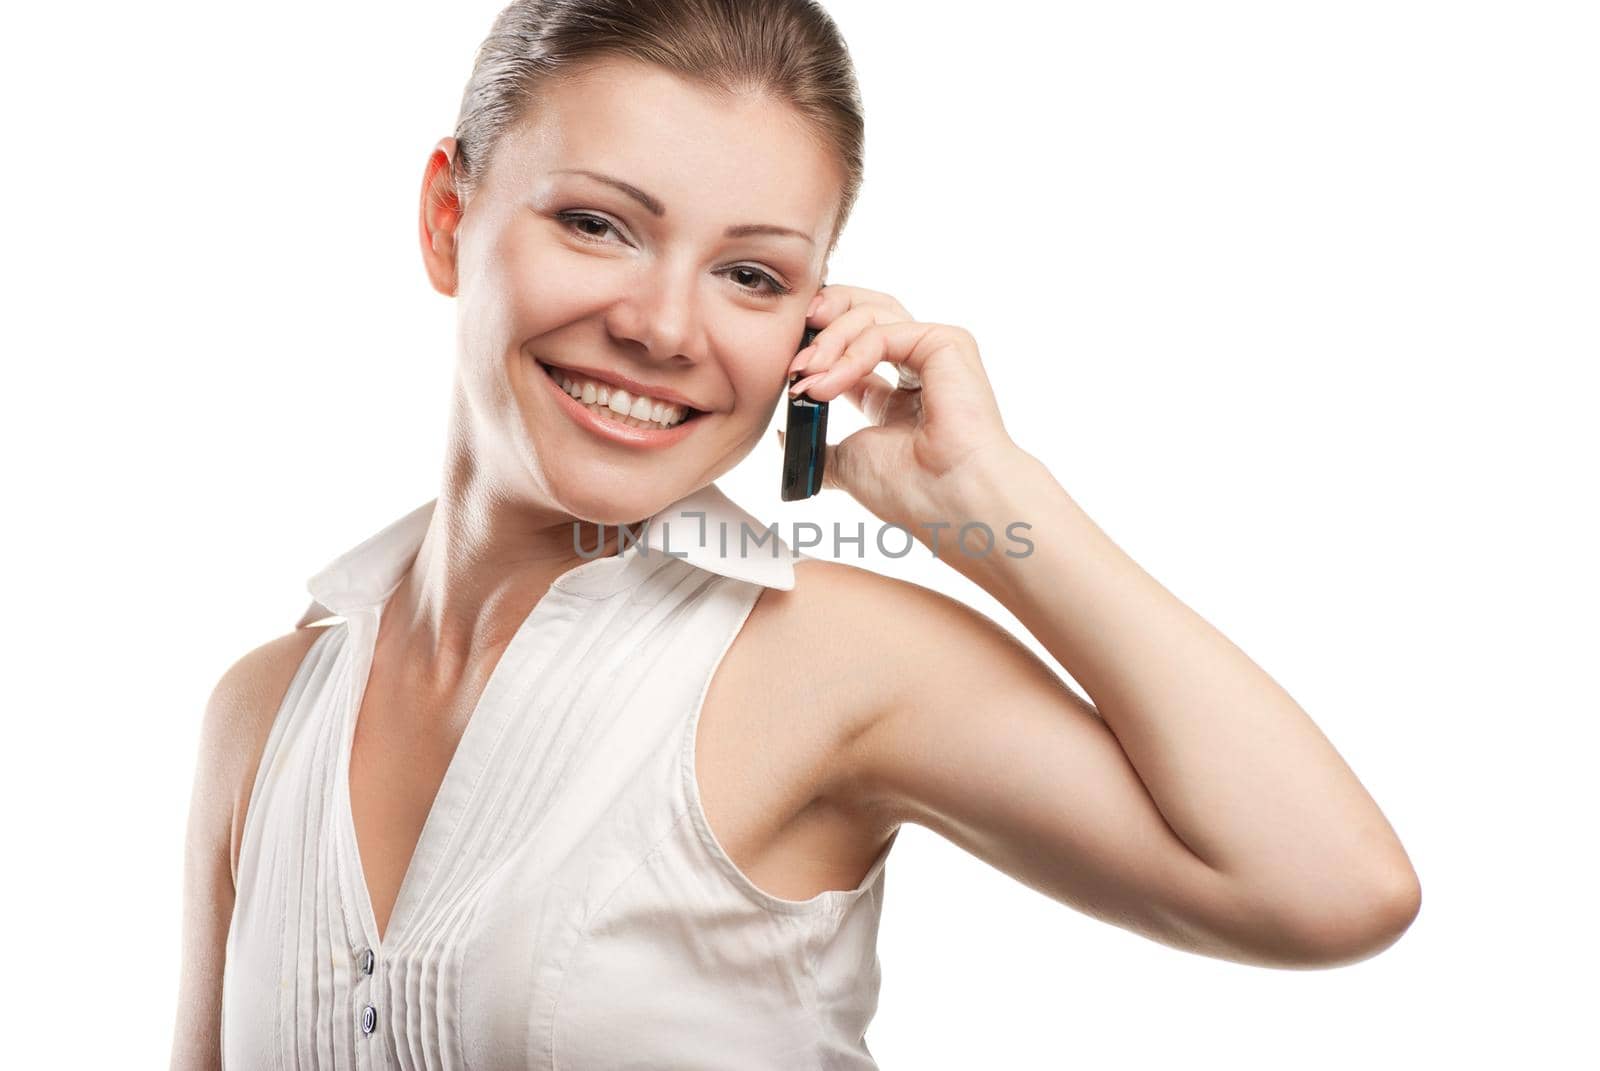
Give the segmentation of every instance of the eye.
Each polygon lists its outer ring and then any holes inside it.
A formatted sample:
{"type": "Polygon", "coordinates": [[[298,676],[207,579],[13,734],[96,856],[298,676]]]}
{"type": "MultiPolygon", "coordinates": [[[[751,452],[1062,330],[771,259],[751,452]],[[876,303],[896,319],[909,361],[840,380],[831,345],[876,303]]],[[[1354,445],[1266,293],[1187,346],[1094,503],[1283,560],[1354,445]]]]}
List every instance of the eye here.
{"type": "MultiPolygon", "coordinates": [[[[736,280],[737,288],[749,295],[770,299],[775,299],[794,293],[793,288],[784,285],[767,272],[747,265],[737,265],[723,271],[731,277],[738,276],[752,281],[753,286],[736,280]]],[[[616,227],[605,218],[587,212],[567,211],[557,213],[555,217],[572,233],[583,240],[598,244],[605,244],[604,233],[616,233],[616,227]],[[600,231],[580,229],[591,224],[599,224],[600,231]]]]}
{"type": "Polygon", "coordinates": [[[793,292],[792,288],[785,286],[767,273],[749,266],[739,265],[725,270],[730,277],[741,275],[754,278],[759,288],[752,288],[736,282],[737,287],[753,295],[770,298],[782,297],[793,292]],[[759,289],[760,284],[765,284],[766,289],[759,289]]]}
{"type": "Polygon", "coordinates": [[[577,212],[562,212],[557,214],[556,218],[566,225],[568,230],[589,241],[601,241],[600,236],[591,231],[578,230],[575,228],[586,223],[595,223],[608,230],[615,232],[615,228],[610,221],[592,214],[577,212]]]}

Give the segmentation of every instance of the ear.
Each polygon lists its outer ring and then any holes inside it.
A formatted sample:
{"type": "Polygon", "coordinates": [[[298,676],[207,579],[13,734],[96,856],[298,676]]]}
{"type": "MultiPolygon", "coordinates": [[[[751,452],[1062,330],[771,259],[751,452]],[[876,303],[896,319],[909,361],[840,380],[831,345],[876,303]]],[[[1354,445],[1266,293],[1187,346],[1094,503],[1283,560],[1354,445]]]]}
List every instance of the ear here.
{"type": "Polygon", "coordinates": [[[439,293],[455,297],[457,285],[457,234],[463,209],[454,181],[454,166],[456,155],[456,141],[452,136],[440,140],[427,161],[422,187],[419,218],[420,238],[425,267],[431,283],[439,293]]]}

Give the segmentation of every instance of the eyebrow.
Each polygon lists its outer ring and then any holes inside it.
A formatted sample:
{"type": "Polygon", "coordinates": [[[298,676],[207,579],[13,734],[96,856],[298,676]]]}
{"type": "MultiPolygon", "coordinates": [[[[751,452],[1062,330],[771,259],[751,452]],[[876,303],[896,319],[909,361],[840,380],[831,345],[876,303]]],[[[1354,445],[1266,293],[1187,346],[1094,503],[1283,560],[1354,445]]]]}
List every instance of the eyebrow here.
{"type": "MultiPolygon", "coordinates": [[[[613,187],[635,200],[657,218],[666,216],[665,206],[656,198],[621,179],[588,169],[561,169],[554,173],[583,175],[613,187]]],[[[814,241],[810,236],[796,229],[772,224],[752,224],[731,225],[725,229],[724,236],[730,238],[765,235],[796,237],[812,245],[814,241]]]]}

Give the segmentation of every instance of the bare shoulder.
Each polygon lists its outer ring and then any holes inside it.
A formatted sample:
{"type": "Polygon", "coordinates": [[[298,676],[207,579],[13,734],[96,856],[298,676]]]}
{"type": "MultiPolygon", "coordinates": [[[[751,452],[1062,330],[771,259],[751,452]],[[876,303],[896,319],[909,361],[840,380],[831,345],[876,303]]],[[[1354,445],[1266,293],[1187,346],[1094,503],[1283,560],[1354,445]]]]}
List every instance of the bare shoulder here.
{"type": "Polygon", "coordinates": [[[240,839],[249,797],[268,736],[289,686],[309,650],[324,628],[301,627],[251,649],[229,666],[214,687],[207,704],[201,735],[201,765],[213,771],[212,782],[218,789],[218,805],[230,808],[230,867],[236,877],[240,839]]]}
{"type": "Polygon", "coordinates": [[[796,587],[782,599],[763,598],[759,609],[777,624],[770,631],[766,656],[783,669],[789,687],[813,693],[831,720],[835,737],[825,789],[833,800],[887,828],[908,820],[938,828],[938,814],[922,800],[944,761],[924,745],[930,734],[956,740],[972,730],[976,712],[1010,704],[1036,703],[1098,720],[1097,712],[1010,630],[969,603],[928,587],[842,563],[808,559],[796,566],[796,587]]]}
{"type": "Polygon", "coordinates": [[[850,758],[856,742],[884,715],[902,706],[914,691],[916,666],[952,655],[939,647],[956,641],[966,630],[949,625],[962,618],[968,629],[1001,628],[958,600],[931,589],[847,563],[809,558],[796,562],[793,590],[766,590],[753,609],[739,642],[727,658],[732,674],[745,680],[741,693],[789,696],[786,708],[800,711],[826,740],[816,742],[815,753],[828,755],[827,769],[817,780],[819,795],[859,811],[871,810],[877,802],[875,788],[862,782],[850,758]]]}
{"type": "Polygon", "coordinates": [[[929,587],[840,562],[807,558],[796,565],[796,584],[791,592],[768,592],[751,616],[761,616],[771,639],[783,645],[810,674],[848,675],[858,695],[858,712],[863,718],[903,701],[914,686],[906,673],[969,658],[974,636],[1007,646],[1018,642],[1003,626],[966,603],[929,587]],[[802,657],[792,652],[810,652],[802,657]]]}

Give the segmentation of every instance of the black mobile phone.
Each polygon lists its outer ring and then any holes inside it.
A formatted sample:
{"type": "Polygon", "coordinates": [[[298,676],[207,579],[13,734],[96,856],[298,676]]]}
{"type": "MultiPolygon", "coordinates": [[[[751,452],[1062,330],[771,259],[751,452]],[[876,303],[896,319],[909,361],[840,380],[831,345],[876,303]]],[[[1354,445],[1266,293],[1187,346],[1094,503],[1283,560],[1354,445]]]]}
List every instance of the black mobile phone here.
{"type": "MultiPolygon", "coordinates": [[[[790,396],[786,388],[784,396],[788,397],[781,493],[782,501],[799,500],[813,496],[821,489],[824,469],[828,403],[813,400],[805,394],[790,396]]],[[[806,327],[796,353],[811,344],[820,329],[806,327]]],[[[799,371],[789,376],[788,385],[792,386],[802,376],[799,371]]]]}

